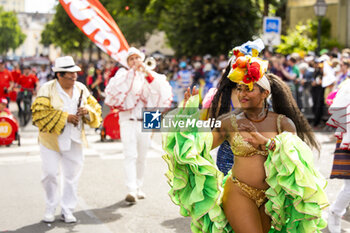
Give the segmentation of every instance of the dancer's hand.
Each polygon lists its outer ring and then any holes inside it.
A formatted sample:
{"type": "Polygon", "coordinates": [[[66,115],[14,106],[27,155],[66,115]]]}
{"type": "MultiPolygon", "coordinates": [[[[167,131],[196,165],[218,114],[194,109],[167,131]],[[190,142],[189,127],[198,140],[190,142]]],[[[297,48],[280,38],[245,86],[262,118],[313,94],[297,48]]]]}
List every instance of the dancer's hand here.
{"type": "Polygon", "coordinates": [[[259,133],[254,125],[250,122],[248,123],[250,124],[241,124],[238,128],[239,131],[243,131],[249,133],[250,137],[243,139],[246,141],[256,148],[261,150],[261,149],[265,150],[265,146],[268,141],[268,138],[264,137],[261,133],[259,133]]]}
{"type": "Polygon", "coordinates": [[[192,94],[191,91],[190,87],[188,87],[184,95],[183,109],[184,108],[185,108],[187,102],[192,95],[196,95],[200,92],[196,89],[196,86],[194,86],[192,90],[192,94]]]}

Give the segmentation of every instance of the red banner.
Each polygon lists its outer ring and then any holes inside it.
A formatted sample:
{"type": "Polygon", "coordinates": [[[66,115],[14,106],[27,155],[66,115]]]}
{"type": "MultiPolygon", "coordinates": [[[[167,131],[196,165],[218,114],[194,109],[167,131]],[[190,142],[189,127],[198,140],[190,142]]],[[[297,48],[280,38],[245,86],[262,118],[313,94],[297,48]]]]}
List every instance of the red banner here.
{"type": "Polygon", "coordinates": [[[79,29],[86,35],[102,50],[108,54],[114,59],[125,66],[126,66],[126,57],[129,46],[125,38],[117,25],[113,19],[107,11],[99,1],[100,0],[59,0],[61,4],[69,16],[79,29]]]}

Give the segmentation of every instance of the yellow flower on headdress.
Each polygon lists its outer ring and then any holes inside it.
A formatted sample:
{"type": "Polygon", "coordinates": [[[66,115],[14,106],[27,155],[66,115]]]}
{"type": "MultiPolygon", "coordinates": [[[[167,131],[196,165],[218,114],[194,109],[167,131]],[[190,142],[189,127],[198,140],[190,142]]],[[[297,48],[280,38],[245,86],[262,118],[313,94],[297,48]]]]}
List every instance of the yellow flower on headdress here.
{"type": "Polygon", "coordinates": [[[259,55],[259,51],[255,49],[252,49],[252,55],[253,57],[257,57],[259,55]]]}
{"type": "Polygon", "coordinates": [[[230,80],[239,84],[244,84],[248,86],[250,90],[252,90],[254,83],[260,80],[267,70],[268,64],[268,62],[257,57],[251,57],[253,56],[245,55],[247,56],[242,56],[238,57],[236,61],[232,64],[232,67],[228,76],[230,80]]]}
{"type": "Polygon", "coordinates": [[[231,54],[233,61],[232,67],[228,76],[230,80],[237,83],[242,84],[248,85],[249,89],[252,90],[254,83],[260,80],[263,76],[267,70],[268,66],[268,62],[259,58],[258,57],[259,53],[264,47],[263,41],[260,39],[253,41],[249,41],[245,43],[240,46],[238,46],[231,50],[231,54]]]}

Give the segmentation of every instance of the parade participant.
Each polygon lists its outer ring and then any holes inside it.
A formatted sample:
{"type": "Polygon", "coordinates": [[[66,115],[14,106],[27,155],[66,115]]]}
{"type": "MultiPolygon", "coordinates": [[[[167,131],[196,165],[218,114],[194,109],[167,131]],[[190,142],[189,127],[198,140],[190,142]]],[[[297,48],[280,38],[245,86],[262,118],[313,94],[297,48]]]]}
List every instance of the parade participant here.
{"type": "MultiPolygon", "coordinates": [[[[227,113],[235,110],[240,111],[240,104],[237,97],[236,83],[227,78],[231,69],[230,64],[226,68],[218,86],[218,90],[215,95],[212,102],[210,110],[209,118],[213,118],[218,119],[218,117],[227,113]]],[[[233,165],[234,160],[234,156],[229,143],[226,139],[220,146],[217,154],[217,158],[216,163],[220,171],[221,171],[226,175],[231,169],[233,165]]],[[[253,46],[259,52],[264,48],[263,43],[260,39],[253,42],[249,42],[236,48],[244,55],[249,55],[253,46]]],[[[228,55],[232,58],[232,53],[228,55]]]]}
{"type": "Polygon", "coordinates": [[[331,233],[341,233],[341,219],[350,203],[350,167],[349,163],[350,149],[350,126],[349,122],[350,102],[350,81],[348,78],[341,86],[332,104],[329,109],[331,116],[327,122],[327,124],[337,129],[335,135],[338,138],[334,155],[333,167],[330,178],[344,179],[344,185],[342,189],[339,193],[334,203],[329,207],[328,228],[331,233]]]}
{"type": "Polygon", "coordinates": [[[321,123],[322,119],[323,112],[324,106],[324,94],[325,88],[322,87],[322,79],[324,75],[323,72],[323,63],[321,63],[321,60],[317,60],[318,63],[315,64],[315,70],[313,79],[311,83],[311,91],[313,103],[312,110],[314,116],[313,125],[315,129],[317,129],[321,123]]]}
{"type": "Polygon", "coordinates": [[[183,95],[187,89],[187,88],[191,86],[192,80],[192,76],[193,76],[192,72],[188,69],[187,68],[187,64],[185,61],[181,61],[179,65],[180,70],[177,72],[177,76],[178,90],[177,88],[178,93],[177,96],[178,100],[177,100],[179,104],[183,99],[183,95]]]}
{"type": "Polygon", "coordinates": [[[17,81],[17,84],[20,89],[19,93],[17,94],[17,98],[16,100],[19,112],[18,113],[19,119],[22,125],[23,126],[24,126],[29,122],[30,118],[30,107],[32,102],[32,98],[36,91],[37,85],[38,87],[39,80],[36,76],[36,75],[31,72],[31,68],[29,65],[25,65],[24,67],[23,65],[23,73],[19,78],[17,81]],[[24,115],[28,113],[28,116],[24,115]],[[23,103],[23,108],[22,105],[22,101],[23,103]],[[24,111],[29,111],[27,112],[24,111]]]}
{"type": "MultiPolygon", "coordinates": [[[[10,118],[14,121],[17,126],[18,128],[19,126],[19,125],[17,120],[8,108],[7,109],[8,102],[7,98],[3,97],[1,98],[0,99],[0,117],[6,117],[10,118]]],[[[17,131],[16,134],[17,136],[17,131]]]]}
{"type": "Polygon", "coordinates": [[[143,63],[144,58],[144,54],[135,47],[129,48],[127,58],[128,70],[124,68],[119,69],[116,74],[109,82],[105,90],[106,95],[105,104],[119,109],[119,119],[121,139],[123,144],[124,164],[126,175],[126,184],[128,191],[125,201],[130,204],[136,203],[137,198],[141,199],[145,198],[145,194],[142,189],[147,153],[150,142],[151,133],[142,132],[142,108],[167,107],[171,106],[172,94],[171,88],[165,76],[147,69],[143,63]]]}
{"type": "Polygon", "coordinates": [[[81,70],[74,62],[72,56],[65,56],[56,58],[54,67],[52,69],[55,73],[55,79],[47,82],[41,87],[35,100],[32,107],[33,124],[39,128],[39,142],[43,173],[42,182],[46,196],[46,210],[43,221],[52,223],[55,219],[55,210],[60,201],[61,207],[61,217],[67,223],[73,223],[77,221],[76,217],[72,213],[77,204],[77,185],[82,170],[84,158],[82,151],[82,144],[86,144],[85,132],[83,122],[94,128],[99,127],[102,120],[101,115],[101,107],[83,84],[76,82],[77,76],[77,72],[81,70]],[[60,165],[63,184],[62,192],[60,197],[58,185],[58,174],[60,165]]]}
{"type": "Polygon", "coordinates": [[[14,83],[17,84],[19,79],[21,75],[20,65],[17,62],[14,66],[14,68],[11,72],[11,74],[13,78],[14,83]]]}
{"type": "Polygon", "coordinates": [[[50,70],[48,69],[46,65],[42,65],[40,70],[37,74],[38,79],[39,81],[39,85],[40,87],[45,83],[47,82],[50,74],[50,70]]]}
{"type": "Polygon", "coordinates": [[[6,69],[4,60],[0,59],[0,98],[4,97],[7,98],[9,104],[10,99],[9,94],[12,90],[14,86],[14,81],[11,72],[6,69]]]}
{"type": "MultiPolygon", "coordinates": [[[[169,168],[167,175],[171,189],[169,193],[174,203],[179,204],[181,208],[181,214],[192,217],[191,228],[193,232],[237,232],[241,233],[294,232],[318,232],[327,225],[321,217],[322,211],[328,204],[327,198],[324,192],[326,181],[315,169],[313,165],[313,154],[308,145],[319,148],[310,126],[298,108],[289,88],[281,79],[274,75],[265,73],[267,68],[267,62],[256,57],[258,53],[255,48],[250,48],[252,56],[243,54],[237,49],[233,49],[234,57],[228,78],[238,84],[237,93],[243,112],[237,115],[229,113],[221,117],[221,124],[211,132],[204,132],[198,133],[199,129],[195,128],[188,129],[178,128],[178,132],[170,132],[164,138],[163,147],[167,154],[163,157],[168,164],[169,168]],[[208,152],[226,140],[229,142],[235,157],[234,164],[231,171],[223,180],[222,173],[217,170],[208,152]],[[266,99],[271,93],[273,112],[266,108],[266,99]]],[[[188,91],[185,95],[184,105],[179,109],[175,118],[179,120],[196,117],[197,113],[194,109],[198,104],[198,95],[191,97],[188,91]]]]}
{"type": "Polygon", "coordinates": [[[8,102],[8,101],[5,97],[1,97],[3,98],[0,98],[0,116],[10,116],[11,114],[10,110],[7,108],[8,102]]]}
{"type": "Polygon", "coordinates": [[[104,98],[105,80],[104,75],[104,69],[102,65],[99,64],[95,66],[94,75],[90,76],[87,77],[87,86],[92,93],[92,94],[93,95],[102,107],[104,100],[104,98]]]}

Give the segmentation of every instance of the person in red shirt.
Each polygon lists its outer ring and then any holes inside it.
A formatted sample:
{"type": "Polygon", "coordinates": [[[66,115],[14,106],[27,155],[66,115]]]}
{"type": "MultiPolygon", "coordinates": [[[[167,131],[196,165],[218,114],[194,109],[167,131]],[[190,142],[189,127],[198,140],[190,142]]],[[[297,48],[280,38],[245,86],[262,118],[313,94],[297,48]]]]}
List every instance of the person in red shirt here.
{"type": "Polygon", "coordinates": [[[11,74],[13,78],[14,84],[17,84],[21,75],[21,72],[19,64],[15,64],[14,67],[14,68],[11,72],[11,74]]]}
{"type": "Polygon", "coordinates": [[[13,89],[12,91],[8,93],[11,100],[12,101],[16,101],[17,99],[17,93],[18,93],[20,89],[16,86],[18,86],[18,82],[21,75],[21,72],[20,67],[18,63],[16,63],[14,64],[14,68],[11,72],[11,76],[12,74],[14,84],[13,89]]]}
{"type": "Polygon", "coordinates": [[[0,117],[7,117],[13,120],[17,126],[18,127],[19,125],[17,120],[8,108],[7,109],[8,102],[7,98],[3,97],[1,98],[0,99],[0,117]]]}
{"type": "Polygon", "coordinates": [[[35,92],[37,86],[39,81],[35,74],[34,75],[31,71],[31,67],[27,65],[26,64],[23,68],[23,73],[20,77],[18,81],[18,86],[21,88],[19,93],[18,93],[16,102],[17,102],[19,113],[19,118],[22,125],[23,127],[27,124],[30,119],[31,113],[30,114],[30,109],[32,102],[32,97],[35,92]],[[29,114],[24,114],[24,112],[28,113],[29,111],[29,114]],[[21,105],[22,101],[24,106],[21,105]]]}
{"type": "Polygon", "coordinates": [[[8,101],[8,102],[10,101],[9,94],[9,93],[12,89],[14,85],[14,81],[10,71],[9,71],[5,68],[5,64],[4,60],[0,59],[0,98],[5,97],[8,101]]]}

